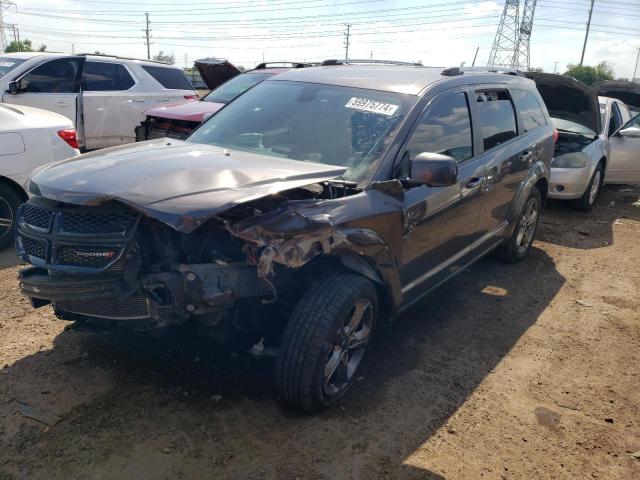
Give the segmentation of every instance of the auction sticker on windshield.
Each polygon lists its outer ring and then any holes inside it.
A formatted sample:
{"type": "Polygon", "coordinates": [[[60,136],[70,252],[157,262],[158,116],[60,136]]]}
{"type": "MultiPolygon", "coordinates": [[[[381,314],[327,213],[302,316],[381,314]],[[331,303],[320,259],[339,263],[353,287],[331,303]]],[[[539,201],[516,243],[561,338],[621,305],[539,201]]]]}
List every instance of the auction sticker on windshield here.
{"type": "Polygon", "coordinates": [[[400,106],[396,105],[358,97],[352,97],[344,107],[364,111],[381,114],[389,116],[393,115],[400,106]]]}

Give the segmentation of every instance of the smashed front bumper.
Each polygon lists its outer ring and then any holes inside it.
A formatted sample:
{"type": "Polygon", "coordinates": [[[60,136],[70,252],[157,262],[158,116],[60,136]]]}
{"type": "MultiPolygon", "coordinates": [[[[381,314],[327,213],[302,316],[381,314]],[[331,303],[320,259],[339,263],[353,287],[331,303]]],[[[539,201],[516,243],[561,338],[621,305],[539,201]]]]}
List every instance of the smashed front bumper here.
{"type": "Polygon", "coordinates": [[[144,330],[185,322],[193,318],[209,324],[216,324],[225,310],[229,309],[237,299],[247,297],[268,297],[272,292],[268,283],[259,278],[256,267],[242,262],[199,264],[173,264],[161,269],[143,266],[142,253],[135,236],[140,220],[140,214],[122,205],[104,206],[99,209],[32,200],[20,207],[18,214],[17,253],[25,261],[33,266],[20,271],[20,288],[36,308],[50,303],[59,317],[72,320],[87,318],[117,321],[122,325],[144,330]]]}

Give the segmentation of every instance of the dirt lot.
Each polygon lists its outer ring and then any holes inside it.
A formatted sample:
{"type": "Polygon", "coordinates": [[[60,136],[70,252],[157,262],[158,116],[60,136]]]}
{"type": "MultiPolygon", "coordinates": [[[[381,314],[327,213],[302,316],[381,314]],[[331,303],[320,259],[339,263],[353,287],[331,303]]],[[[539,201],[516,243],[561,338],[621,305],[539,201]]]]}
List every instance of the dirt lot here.
{"type": "Polygon", "coordinates": [[[18,293],[15,279],[18,267],[11,251],[0,255],[0,479],[183,479],[226,478],[259,479],[495,478],[499,479],[584,478],[621,479],[640,478],[640,461],[631,454],[640,450],[640,189],[608,188],[593,213],[583,214],[555,204],[546,211],[532,256],[514,267],[487,258],[443,287],[392,326],[382,328],[361,377],[347,397],[334,408],[314,417],[298,414],[279,403],[271,383],[274,361],[221,350],[183,335],[161,338],[94,335],[65,328],[69,323],[55,320],[49,307],[34,311],[18,293]],[[49,426],[21,415],[21,403],[50,416],[49,426]]]}

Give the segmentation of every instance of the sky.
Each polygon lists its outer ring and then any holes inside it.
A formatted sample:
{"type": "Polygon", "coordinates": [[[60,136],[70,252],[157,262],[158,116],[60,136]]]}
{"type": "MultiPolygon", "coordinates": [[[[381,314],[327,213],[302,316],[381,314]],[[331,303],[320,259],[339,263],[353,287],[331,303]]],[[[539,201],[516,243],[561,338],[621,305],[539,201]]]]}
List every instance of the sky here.
{"type": "MultiPolygon", "coordinates": [[[[178,66],[192,66],[195,59],[214,56],[250,68],[262,61],[315,61],[332,58],[344,58],[346,24],[350,24],[349,58],[419,61],[426,65],[447,66],[471,65],[478,48],[476,64],[486,66],[505,0],[223,0],[180,2],[168,0],[13,0],[14,5],[5,6],[4,23],[17,25],[21,39],[30,38],[35,46],[46,44],[49,51],[84,53],[98,51],[129,57],[146,58],[147,52],[144,36],[145,12],[149,13],[152,56],[161,51],[174,54],[178,66]]],[[[568,64],[579,62],[584,39],[590,0],[538,0],[531,39],[531,67],[540,67],[549,72],[563,72],[568,64]]],[[[640,0],[595,0],[591,27],[584,63],[590,66],[606,59],[613,67],[616,77],[631,78],[640,46],[640,0]]],[[[9,40],[13,40],[13,28],[5,29],[9,40]]]]}

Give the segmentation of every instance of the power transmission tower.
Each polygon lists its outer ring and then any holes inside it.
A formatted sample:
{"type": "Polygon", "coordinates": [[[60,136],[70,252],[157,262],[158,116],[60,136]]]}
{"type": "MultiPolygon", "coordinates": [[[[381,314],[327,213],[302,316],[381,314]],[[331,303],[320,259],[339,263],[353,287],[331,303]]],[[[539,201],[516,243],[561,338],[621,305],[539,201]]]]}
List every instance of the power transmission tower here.
{"type": "Polygon", "coordinates": [[[5,32],[5,28],[9,26],[4,23],[3,12],[4,10],[9,8],[10,6],[15,5],[12,2],[0,0],[0,53],[3,53],[9,44],[5,32]]]}
{"type": "Polygon", "coordinates": [[[524,3],[522,15],[522,20],[520,26],[516,55],[514,59],[514,66],[515,66],[522,70],[530,71],[530,39],[532,31],[535,9],[537,0],[525,0],[524,3]]]}
{"type": "Polygon", "coordinates": [[[348,55],[350,43],[350,30],[351,24],[345,24],[346,28],[346,32],[344,33],[345,39],[344,45],[345,47],[345,60],[348,60],[348,55]]]}
{"type": "Polygon", "coordinates": [[[150,39],[149,18],[149,13],[145,13],[146,25],[146,27],[144,31],[145,33],[147,52],[147,58],[151,60],[150,51],[150,39]]]}
{"type": "Polygon", "coordinates": [[[520,26],[519,21],[519,0],[505,0],[505,5],[490,54],[488,64],[490,66],[500,66],[513,67],[517,62],[518,43],[520,26]]]}

